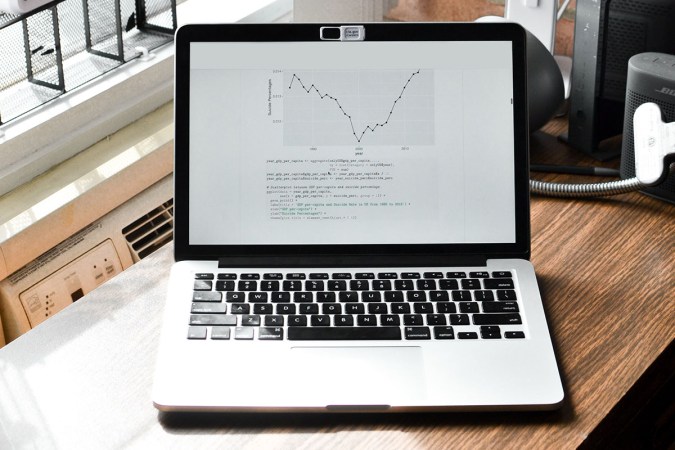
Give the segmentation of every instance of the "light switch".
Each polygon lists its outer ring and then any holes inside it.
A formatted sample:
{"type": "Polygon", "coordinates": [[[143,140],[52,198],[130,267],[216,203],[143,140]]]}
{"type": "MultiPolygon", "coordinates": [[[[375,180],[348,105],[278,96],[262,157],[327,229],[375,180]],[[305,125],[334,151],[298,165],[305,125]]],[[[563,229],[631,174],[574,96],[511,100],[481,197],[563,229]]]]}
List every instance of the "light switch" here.
{"type": "Polygon", "coordinates": [[[528,7],[533,8],[537,8],[539,5],[539,0],[523,0],[525,6],[528,7]]]}

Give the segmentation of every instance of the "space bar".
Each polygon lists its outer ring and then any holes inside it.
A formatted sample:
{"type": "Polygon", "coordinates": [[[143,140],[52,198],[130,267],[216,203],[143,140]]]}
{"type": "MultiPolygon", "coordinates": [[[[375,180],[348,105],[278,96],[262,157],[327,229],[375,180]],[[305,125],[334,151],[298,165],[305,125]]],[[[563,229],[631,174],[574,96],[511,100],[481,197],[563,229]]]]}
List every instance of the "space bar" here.
{"type": "Polygon", "coordinates": [[[288,327],[288,340],[401,340],[401,332],[399,327],[288,327]]]}

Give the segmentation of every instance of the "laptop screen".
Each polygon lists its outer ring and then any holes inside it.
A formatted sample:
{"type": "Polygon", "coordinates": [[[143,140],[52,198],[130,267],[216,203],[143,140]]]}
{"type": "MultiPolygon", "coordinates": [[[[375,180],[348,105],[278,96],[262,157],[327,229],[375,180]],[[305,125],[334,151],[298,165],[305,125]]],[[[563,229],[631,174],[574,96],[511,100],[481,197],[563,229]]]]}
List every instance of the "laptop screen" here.
{"type": "Polygon", "coordinates": [[[517,241],[514,115],[514,81],[513,42],[509,39],[333,42],[318,40],[309,42],[198,41],[189,43],[189,102],[189,131],[188,244],[198,246],[461,244],[511,244],[517,241]]]}

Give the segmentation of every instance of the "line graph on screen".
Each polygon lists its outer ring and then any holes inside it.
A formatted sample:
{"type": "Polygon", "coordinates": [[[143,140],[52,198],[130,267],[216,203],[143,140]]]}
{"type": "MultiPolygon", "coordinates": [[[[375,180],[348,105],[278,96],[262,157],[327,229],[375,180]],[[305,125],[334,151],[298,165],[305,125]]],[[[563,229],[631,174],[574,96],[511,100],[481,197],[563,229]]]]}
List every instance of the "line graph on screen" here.
{"type": "Polygon", "coordinates": [[[434,145],[434,82],[432,70],[410,69],[406,70],[314,70],[310,71],[284,70],[284,145],[290,146],[359,145],[434,145]]]}

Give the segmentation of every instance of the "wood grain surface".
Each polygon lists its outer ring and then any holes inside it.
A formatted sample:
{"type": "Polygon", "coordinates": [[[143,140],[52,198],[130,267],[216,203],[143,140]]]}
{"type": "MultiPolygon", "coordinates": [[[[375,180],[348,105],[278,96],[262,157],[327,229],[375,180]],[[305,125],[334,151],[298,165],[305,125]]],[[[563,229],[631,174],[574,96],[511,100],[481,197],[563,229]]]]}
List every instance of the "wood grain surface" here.
{"type": "MultiPolygon", "coordinates": [[[[40,326],[0,350],[0,448],[444,448],[571,448],[600,445],[641,408],[655,389],[644,390],[649,369],[675,338],[674,238],[675,206],[635,193],[608,199],[567,200],[536,197],[532,199],[532,254],[567,395],[566,402],[559,411],[538,413],[346,414],[342,415],[272,414],[168,414],[155,411],[150,397],[167,277],[172,260],[170,244],[96,290],[40,326]]],[[[555,120],[545,131],[533,135],[533,162],[595,163],[564,146],[553,136],[565,126],[555,120]]],[[[534,174],[545,180],[579,180],[579,177],[534,174]]],[[[218,383],[217,374],[195,374],[200,381],[218,383]]]]}

